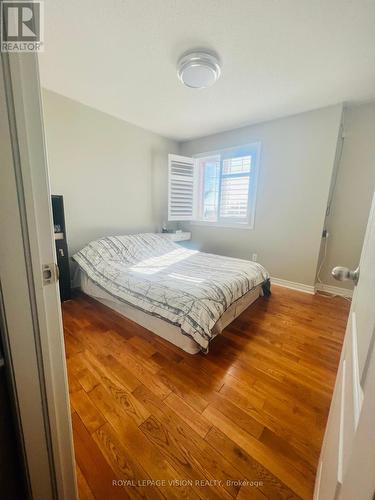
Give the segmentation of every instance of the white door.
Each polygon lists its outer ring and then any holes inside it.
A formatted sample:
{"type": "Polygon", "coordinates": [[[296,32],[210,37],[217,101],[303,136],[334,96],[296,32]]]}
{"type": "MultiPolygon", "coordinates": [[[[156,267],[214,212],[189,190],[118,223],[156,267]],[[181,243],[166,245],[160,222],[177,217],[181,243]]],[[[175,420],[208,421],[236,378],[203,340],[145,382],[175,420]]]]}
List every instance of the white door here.
{"type": "Polygon", "coordinates": [[[53,280],[56,260],[53,238],[51,205],[44,139],[37,55],[33,53],[3,53],[1,54],[0,77],[0,149],[1,153],[0,212],[0,326],[5,348],[5,364],[12,386],[16,409],[16,420],[24,464],[28,496],[34,500],[74,500],[77,496],[72,436],[62,329],[61,311],[57,283],[53,280]],[[46,264],[51,272],[43,271],[46,264]]]}
{"type": "MultiPolygon", "coordinates": [[[[319,463],[314,495],[314,500],[354,499],[359,500],[369,500],[373,498],[375,483],[375,357],[374,349],[375,327],[375,195],[370,212],[359,268],[359,279],[354,291],[338,372],[319,463]]],[[[356,279],[356,273],[347,271],[346,276],[356,279]]],[[[341,272],[339,276],[346,274],[341,272]]]]}

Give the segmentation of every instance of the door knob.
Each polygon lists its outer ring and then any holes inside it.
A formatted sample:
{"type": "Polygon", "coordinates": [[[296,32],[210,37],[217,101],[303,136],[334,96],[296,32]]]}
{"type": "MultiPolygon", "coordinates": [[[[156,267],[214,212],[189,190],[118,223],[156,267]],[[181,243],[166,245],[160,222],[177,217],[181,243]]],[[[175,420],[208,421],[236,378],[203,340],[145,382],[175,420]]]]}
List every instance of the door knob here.
{"type": "Polygon", "coordinates": [[[338,267],[333,268],[332,272],[331,273],[334,278],[339,281],[344,281],[351,280],[353,281],[355,285],[357,285],[359,278],[360,273],[360,269],[358,266],[355,270],[351,270],[345,267],[338,266],[338,267]]]}

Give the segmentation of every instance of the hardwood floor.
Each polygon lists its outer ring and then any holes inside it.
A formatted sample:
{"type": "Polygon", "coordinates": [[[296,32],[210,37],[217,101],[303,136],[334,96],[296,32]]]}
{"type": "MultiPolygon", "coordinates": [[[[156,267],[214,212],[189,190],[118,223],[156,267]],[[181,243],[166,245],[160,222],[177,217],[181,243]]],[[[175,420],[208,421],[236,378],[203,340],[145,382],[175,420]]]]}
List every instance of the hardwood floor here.
{"type": "Polygon", "coordinates": [[[163,498],[246,499],[312,498],[316,470],[350,304],[344,299],[310,295],[274,286],[270,299],[260,298],[218,337],[213,341],[208,355],[190,355],[84,295],[63,304],[63,312],[78,484],[81,499],[163,498]]]}

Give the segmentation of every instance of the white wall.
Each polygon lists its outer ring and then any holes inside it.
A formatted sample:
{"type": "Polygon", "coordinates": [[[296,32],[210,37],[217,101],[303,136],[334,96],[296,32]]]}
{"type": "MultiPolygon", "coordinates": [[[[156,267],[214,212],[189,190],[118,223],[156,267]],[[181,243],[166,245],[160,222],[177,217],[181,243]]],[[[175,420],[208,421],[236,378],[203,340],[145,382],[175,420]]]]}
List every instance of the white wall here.
{"type": "Polygon", "coordinates": [[[180,149],[181,154],[190,155],[243,144],[260,141],[262,146],[259,175],[255,225],[253,230],[196,226],[192,225],[193,245],[205,251],[249,259],[254,251],[258,256],[258,260],[268,269],[272,276],[295,282],[314,286],[322,232],[342,112],[342,107],[338,105],[273,121],[200,138],[182,143],[180,149]]]}
{"type": "Polygon", "coordinates": [[[52,193],[64,196],[68,243],[71,255],[90,241],[106,235],[122,234],[141,231],[153,231],[160,227],[161,220],[165,217],[167,202],[167,153],[179,151],[177,143],[123,121],[57,94],[43,89],[43,100],[45,127],[52,193]]]}
{"type": "Polygon", "coordinates": [[[341,159],[338,169],[336,186],[334,191],[331,214],[327,219],[326,225],[330,234],[327,249],[327,256],[320,275],[323,282],[330,285],[348,288],[353,288],[353,284],[349,282],[340,283],[333,279],[330,273],[333,267],[340,265],[354,269],[358,265],[372,199],[375,187],[375,102],[346,108],[344,112],[344,140],[341,159]]]}
{"type": "MultiPolygon", "coordinates": [[[[179,144],[49,91],[42,90],[52,193],[64,195],[69,247],[71,254],[93,239],[106,235],[159,229],[161,222],[165,219],[167,202],[167,153],[174,152],[188,155],[258,141],[262,143],[255,225],[254,230],[191,226],[193,233],[193,245],[203,250],[248,259],[254,252],[274,277],[309,285],[314,285],[322,229],[342,107],[336,106],[189,141],[179,144]]],[[[344,265],[353,268],[358,262],[372,196],[375,186],[375,143],[374,139],[375,103],[346,108],[344,118],[346,136],[333,199],[331,215],[326,222],[330,235],[326,261],[321,273],[322,281],[330,285],[351,287],[351,283],[339,284],[330,277],[330,269],[336,265],[344,265]]]]}

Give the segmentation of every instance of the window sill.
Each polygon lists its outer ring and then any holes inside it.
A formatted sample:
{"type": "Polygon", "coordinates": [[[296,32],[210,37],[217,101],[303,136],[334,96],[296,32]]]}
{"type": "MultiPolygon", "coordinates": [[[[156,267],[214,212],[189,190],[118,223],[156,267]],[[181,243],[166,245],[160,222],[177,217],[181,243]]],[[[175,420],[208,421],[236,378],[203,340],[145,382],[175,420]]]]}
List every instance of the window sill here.
{"type": "Polygon", "coordinates": [[[189,223],[193,226],[201,226],[217,228],[225,228],[243,230],[253,230],[254,226],[253,225],[238,223],[229,223],[225,224],[212,222],[204,221],[192,221],[189,223]]]}

